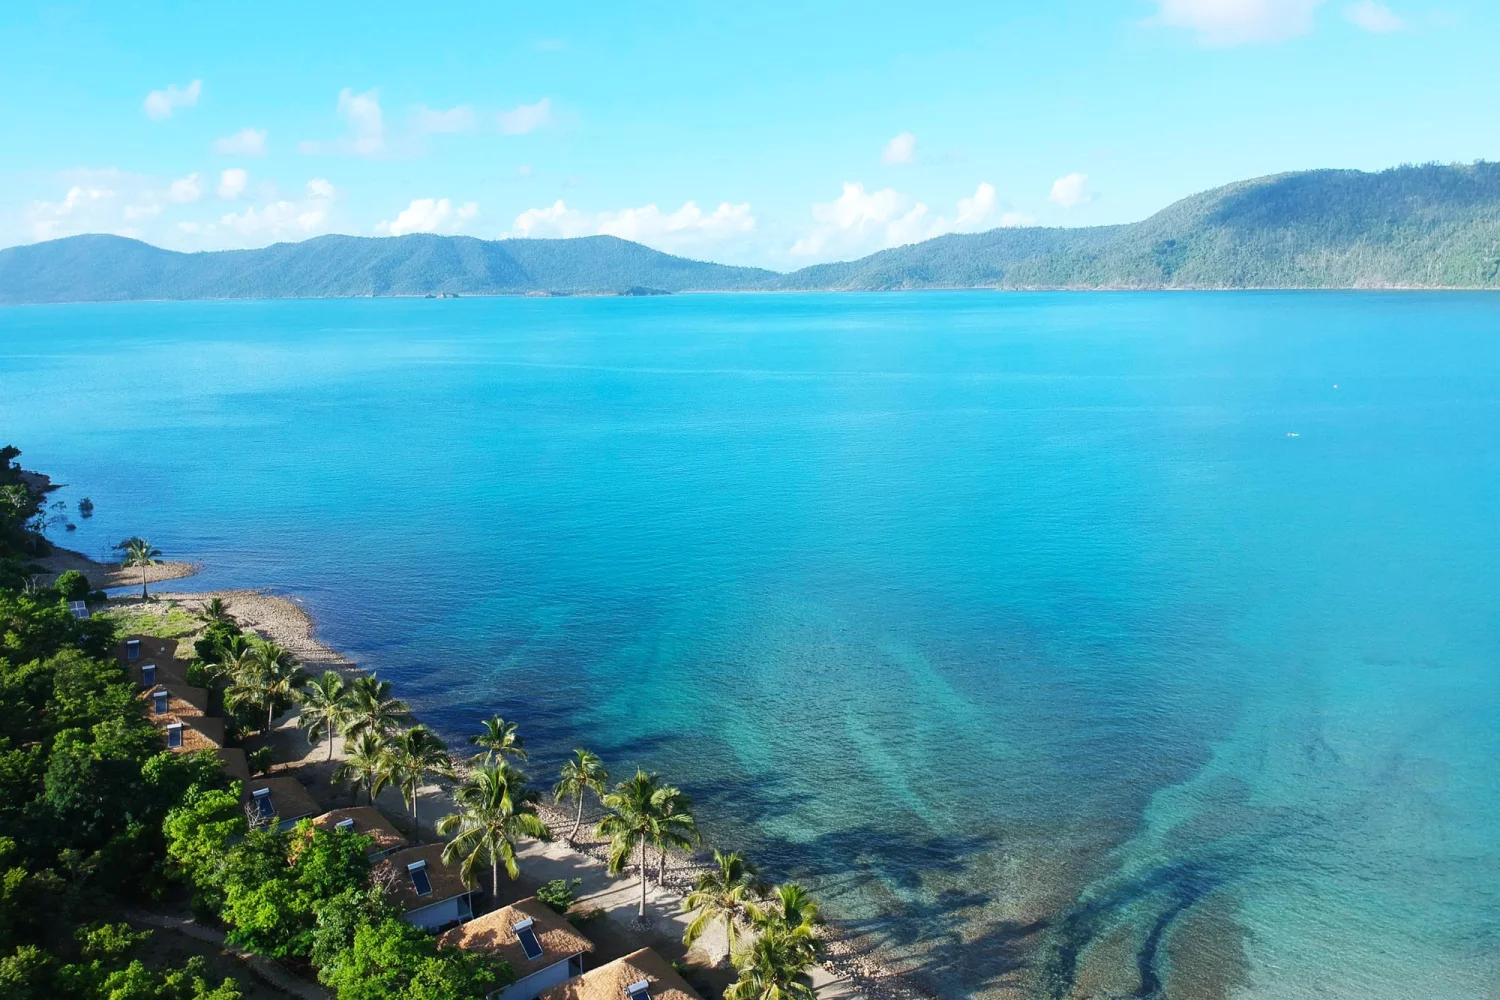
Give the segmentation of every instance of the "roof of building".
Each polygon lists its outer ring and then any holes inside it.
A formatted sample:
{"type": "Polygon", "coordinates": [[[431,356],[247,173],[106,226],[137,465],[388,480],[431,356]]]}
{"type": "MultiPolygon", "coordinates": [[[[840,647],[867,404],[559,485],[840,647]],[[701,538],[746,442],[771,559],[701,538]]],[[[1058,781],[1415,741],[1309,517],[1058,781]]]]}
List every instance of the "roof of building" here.
{"type": "Polygon", "coordinates": [[[225,775],[232,780],[249,783],[250,777],[245,752],[239,748],[230,748],[218,747],[215,752],[222,764],[225,775]]]}
{"type": "Polygon", "coordinates": [[[168,693],[168,714],[188,716],[207,716],[209,697],[206,689],[188,686],[184,684],[174,684],[158,683],[140,695],[150,704],[158,692],[168,693]]]}
{"type": "Polygon", "coordinates": [[[594,944],[563,917],[533,896],[510,905],[496,909],[447,932],[439,938],[439,947],[454,947],[487,954],[507,960],[520,978],[572,956],[594,951],[594,944]],[[533,921],[531,928],[544,953],[537,959],[530,959],[518,938],[515,927],[528,920],[533,921]]]}
{"type": "Polygon", "coordinates": [[[190,717],[178,718],[169,716],[152,716],[151,719],[164,734],[175,725],[181,725],[182,741],[181,746],[170,748],[178,752],[188,753],[205,750],[220,750],[223,738],[223,720],[215,718],[190,717]]]}
{"type": "Polygon", "coordinates": [[[123,663],[129,664],[138,662],[171,661],[175,656],[179,641],[145,634],[132,634],[122,638],[116,643],[115,652],[118,659],[123,663]],[[131,642],[139,642],[139,657],[127,660],[127,645],[131,642]]]}
{"type": "Polygon", "coordinates": [[[186,675],[186,665],[181,661],[170,659],[144,659],[128,663],[127,667],[131,679],[138,684],[144,684],[143,668],[150,665],[155,668],[153,683],[174,686],[183,686],[187,684],[186,675]]]}
{"type": "Polygon", "coordinates": [[[390,851],[405,846],[406,840],[400,833],[377,809],[367,806],[331,810],[315,817],[311,822],[318,828],[333,831],[341,821],[353,820],[353,832],[372,838],[371,854],[390,851]]]}
{"type": "Polygon", "coordinates": [[[444,865],[441,856],[445,845],[439,843],[414,847],[392,853],[375,866],[373,877],[377,883],[386,885],[388,898],[408,910],[419,909],[472,891],[460,877],[458,865],[444,865]],[[432,892],[419,895],[408,872],[409,866],[419,862],[426,862],[425,869],[432,892]]]}
{"type": "Polygon", "coordinates": [[[643,980],[650,982],[649,993],[651,1000],[701,1000],[698,995],[667,962],[651,949],[646,948],[601,966],[540,993],[541,1000],[629,1000],[628,987],[643,980]]]}
{"type": "Polygon", "coordinates": [[[313,816],[321,812],[321,808],[305,789],[297,778],[289,775],[253,778],[246,786],[246,796],[251,799],[255,792],[264,789],[269,789],[271,801],[280,822],[313,816]]]}

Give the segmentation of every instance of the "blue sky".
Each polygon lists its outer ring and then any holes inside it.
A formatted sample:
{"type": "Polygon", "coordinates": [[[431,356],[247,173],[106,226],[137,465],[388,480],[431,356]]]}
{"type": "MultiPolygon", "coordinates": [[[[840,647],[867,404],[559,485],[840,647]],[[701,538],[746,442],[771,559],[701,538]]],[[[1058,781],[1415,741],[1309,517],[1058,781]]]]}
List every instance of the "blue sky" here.
{"type": "Polygon", "coordinates": [[[1083,225],[1137,220],[1184,195],[1230,181],[1285,170],[1500,158],[1500,4],[1473,0],[1060,0],[1050,3],[678,3],[588,4],[82,3],[33,4],[12,0],[1,6],[0,246],[85,232],[117,232],[182,250],[253,246],[329,233],[459,232],[487,238],[612,233],[689,256],[787,269],[951,232],[1024,224],[1083,225]]]}

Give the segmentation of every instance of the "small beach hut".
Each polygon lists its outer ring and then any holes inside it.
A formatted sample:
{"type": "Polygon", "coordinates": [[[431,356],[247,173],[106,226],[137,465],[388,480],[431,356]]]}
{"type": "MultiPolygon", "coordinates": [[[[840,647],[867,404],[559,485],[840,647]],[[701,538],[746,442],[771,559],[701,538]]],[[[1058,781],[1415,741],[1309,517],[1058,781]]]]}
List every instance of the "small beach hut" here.
{"type": "Polygon", "coordinates": [[[443,934],[438,947],[454,947],[508,961],[517,978],[512,985],[490,995],[496,1000],[531,1000],[551,987],[583,973],[584,956],[594,950],[594,944],[560,915],[533,896],[475,918],[443,934]]]}

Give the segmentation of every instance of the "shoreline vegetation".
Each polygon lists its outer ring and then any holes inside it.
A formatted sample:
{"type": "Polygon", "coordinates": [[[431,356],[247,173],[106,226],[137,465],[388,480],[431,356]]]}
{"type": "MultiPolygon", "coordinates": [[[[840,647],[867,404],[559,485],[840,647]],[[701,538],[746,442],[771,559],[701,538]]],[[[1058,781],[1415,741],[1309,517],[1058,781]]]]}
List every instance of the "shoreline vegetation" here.
{"type": "MultiPolygon", "coordinates": [[[[151,996],[167,1000],[230,1000],[276,996],[453,1000],[483,996],[510,981],[511,969],[435,946],[390,909],[390,879],[349,853],[344,840],[302,822],[286,831],[256,823],[255,806],[237,790],[295,781],[323,815],[368,801],[411,844],[447,845],[440,862],[458,869],[486,911],[536,895],[572,920],[598,947],[587,968],[650,947],[665,955],[706,998],[915,1000],[930,995],[819,917],[815,902],[795,883],[772,887],[741,857],[705,846],[686,796],[647,772],[606,774],[607,764],[581,748],[563,767],[550,795],[528,784],[523,729],[497,717],[472,736],[469,760],[414,718],[389,685],[319,640],[313,618],[292,599],[263,590],[149,592],[147,585],[191,576],[196,565],[167,561],[142,538],[121,542],[122,564],[107,564],[53,545],[47,554],[7,551],[0,537],[7,574],[0,586],[41,606],[55,600],[71,630],[53,656],[68,656],[68,644],[113,665],[103,645],[132,635],[171,644],[189,685],[199,685],[225,720],[209,719],[244,749],[211,754],[161,752],[161,728],[150,728],[156,750],[141,746],[141,774],[207,758],[159,807],[164,850],[143,886],[110,890],[116,924],[98,921],[101,900],[70,901],[65,910],[89,911],[95,922],[77,916],[76,944],[15,945],[0,920],[0,982],[19,1000],[32,996],[9,988],[30,982],[37,996],[101,997],[106,980],[162,977],[151,996]],[[145,928],[165,928],[222,945],[177,970],[156,971],[135,956],[150,948],[145,928]],[[281,869],[310,852],[320,858],[322,886],[291,885],[281,869]],[[57,993],[91,959],[94,990],[57,993]],[[241,781],[228,788],[218,761],[244,759],[241,781]],[[406,949],[409,969],[378,967],[392,950],[406,949]],[[108,949],[85,942],[88,934],[114,936],[108,949]],[[68,599],[83,600],[94,613],[80,619],[68,599]],[[435,992],[415,985],[423,975],[442,985],[435,992]],[[246,864],[261,876],[234,875],[246,864]],[[300,904],[274,893],[300,893],[300,904]]],[[[50,482],[28,473],[32,514],[10,525],[10,544],[48,545],[37,532],[50,482]]],[[[8,823],[0,806],[0,870],[10,868],[18,852],[8,823]]],[[[125,681],[133,695],[114,710],[147,727],[138,688],[125,681]]],[[[49,760],[38,801],[53,795],[49,760]]],[[[20,471],[9,448],[0,476],[20,471]]],[[[8,717],[0,752],[15,749],[8,717]]],[[[52,869],[43,867],[32,879],[42,886],[52,869]]],[[[9,668],[0,644],[0,675],[9,668]]],[[[180,734],[166,744],[183,750],[180,734]]]]}

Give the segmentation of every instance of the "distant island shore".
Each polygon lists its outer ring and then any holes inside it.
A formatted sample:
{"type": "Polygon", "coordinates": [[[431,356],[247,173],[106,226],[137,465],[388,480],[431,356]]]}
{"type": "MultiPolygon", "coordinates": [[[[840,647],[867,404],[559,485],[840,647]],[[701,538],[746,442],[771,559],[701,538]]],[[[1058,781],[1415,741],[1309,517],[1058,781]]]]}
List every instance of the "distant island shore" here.
{"type": "Polygon", "coordinates": [[[1500,163],[1404,166],[1378,172],[1320,169],[1245,180],[1184,198],[1139,223],[1081,228],[1019,227],[941,236],[845,262],[818,264],[788,273],[690,260],[611,236],[495,240],[425,234],[390,237],[325,236],[258,249],[183,253],[112,235],[82,235],[0,250],[0,304],[122,301],[496,295],[654,295],[684,292],[858,291],[944,289],[1063,290],[1436,289],[1500,289],[1500,163]]]}

